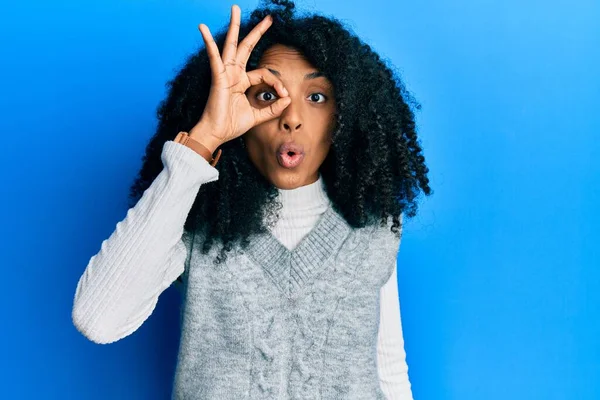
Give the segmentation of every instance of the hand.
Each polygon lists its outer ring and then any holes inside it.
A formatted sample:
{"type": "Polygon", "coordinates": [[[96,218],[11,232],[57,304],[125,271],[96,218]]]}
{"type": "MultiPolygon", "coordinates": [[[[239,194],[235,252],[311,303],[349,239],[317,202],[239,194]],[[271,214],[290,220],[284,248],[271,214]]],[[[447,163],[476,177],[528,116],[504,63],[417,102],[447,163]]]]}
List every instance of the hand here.
{"type": "Polygon", "coordinates": [[[203,36],[210,62],[212,81],[208,100],[199,122],[189,133],[191,137],[206,145],[212,153],[221,144],[240,136],[255,126],[278,116],[288,106],[291,101],[282,82],[266,68],[260,68],[246,73],[246,64],[252,50],[260,38],[272,24],[272,16],[266,16],[246,37],[238,46],[238,42],[241,9],[235,4],[231,9],[231,19],[224,46],[222,59],[219,53],[218,48],[207,26],[203,24],[199,24],[199,29],[203,36]],[[279,98],[268,107],[256,108],[249,103],[245,93],[249,87],[265,82],[277,91],[279,98]]]}

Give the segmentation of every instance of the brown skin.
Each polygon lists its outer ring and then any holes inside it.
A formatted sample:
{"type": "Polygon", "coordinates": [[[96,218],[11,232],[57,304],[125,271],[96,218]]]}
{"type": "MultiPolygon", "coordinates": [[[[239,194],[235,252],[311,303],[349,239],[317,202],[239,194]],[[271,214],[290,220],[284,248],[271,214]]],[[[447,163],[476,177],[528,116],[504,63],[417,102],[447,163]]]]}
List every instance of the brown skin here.
{"type": "Polygon", "coordinates": [[[246,65],[252,49],[272,23],[272,18],[267,16],[238,44],[241,9],[236,5],[232,5],[230,23],[223,50],[221,54],[207,26],[203,24],[199,25],[210,61],[212,81],[209,97],[200,120],[189,132],[191,138],[201,143],[212,153],[223,143],[242,136],[250,158],[261,174],[275,186],[282,189],[292,189],[314,183],[318,178],[318,170],[330,149],[330,138],[335,122],[336,105],[333,88],[329,80],[321,76],[306,79],[305,75],[318,72],[296,49],[278,44],[272,46],[264,52],[256,69],[246,72],[246,65]],[[281,167],[277,160],[277,151],[280,145],[291,141],[304,147],[304,158],[301,164],[292,169],[281,167]]]}
{"type": "MultiPolygon", "coordinates": [[[[336,102],[331,82],[324,76],[306,80],[304,75],[318,71],[295,48],[277,44],[272,46],[264,52],[257,68],[266,68],[280,72],[276,76],[281,80],[291,99],[290,104],[276,117],[252,127],[243,136],[250,160],[265,178],[280,189],[293,189],[313,183],[318,179],[318,170],[325,159],[331,146],[331,136],[335,123],[336,102]],[[297,167],[290,169],[282,167],[277,160],[277,149],[282,143],[292,141],[304,147],[304,160],[297,167]]],[[[245,93],[251,106],[260,109],[267,107],[279,98],[272,86],[263,83],[250,87],[245,93]]]]}

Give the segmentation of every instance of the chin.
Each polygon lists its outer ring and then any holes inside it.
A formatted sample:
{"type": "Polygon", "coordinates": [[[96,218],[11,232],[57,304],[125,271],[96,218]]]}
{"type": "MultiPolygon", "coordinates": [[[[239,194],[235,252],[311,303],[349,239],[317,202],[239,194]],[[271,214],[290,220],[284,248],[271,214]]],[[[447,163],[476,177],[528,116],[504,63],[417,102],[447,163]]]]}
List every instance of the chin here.
{"type": "Polygon", "coordinates": [[[280,189],[288,190],[297,188],[306,184],[306,174],[299,171],[287,170],[280,168],[284,171],[277,171],[269,176],[269,180],[273,183],[272,184],[280,189]]]}

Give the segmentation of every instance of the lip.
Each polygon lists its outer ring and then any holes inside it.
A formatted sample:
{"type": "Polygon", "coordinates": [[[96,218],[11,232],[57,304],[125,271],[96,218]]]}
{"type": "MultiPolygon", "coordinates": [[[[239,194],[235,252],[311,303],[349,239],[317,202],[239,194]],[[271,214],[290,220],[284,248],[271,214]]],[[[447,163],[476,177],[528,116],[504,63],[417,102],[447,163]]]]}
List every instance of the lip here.
{"type": "Polygon", "coordinates": [[[289,152],[293,152],[297,154],[304,154],[304,150],[303,146],[294,142],[287,142],[280,145],[277,150],[277,154],[281,154],[289,152]]]}
{"type": "Polygon", "coordinates": [[[286,153],[278,153],[277,156],[277,160],[280,166],[284,167],[282,168],[292,169],[300,165],[304,158],[304,153],[297,154],[293,157],[288,156],[286,153]]]}
{"type": "Polygon", "coordinates": [[[303,146],[299,144],[292,142],[287,142],[280,145],[277,150],[276,155],[277,160],[280,166],[290,169],[297,167],[303,160],[305,155],[303,146]],[[288,152],[296,153],[292,160],[287,154],[288,152]]]}

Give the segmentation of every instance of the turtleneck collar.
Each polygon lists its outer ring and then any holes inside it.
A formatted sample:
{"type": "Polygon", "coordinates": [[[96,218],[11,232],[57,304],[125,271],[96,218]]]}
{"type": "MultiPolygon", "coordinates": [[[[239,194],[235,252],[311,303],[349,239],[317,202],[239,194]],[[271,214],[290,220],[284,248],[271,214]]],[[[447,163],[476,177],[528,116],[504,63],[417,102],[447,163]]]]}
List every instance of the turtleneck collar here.
{"type": "Polygon", "coordinates": [[[296,212],[306,210],[311,210],[316,208],[321,209],[326,206],[329,205],[330,201],[325,191],[324,182],[320,172],[318,179],[313,183],[292,189],[278,189],[279,193],[279,198],[284,208],[280,211],[284,214],[288,211],[292,211],[296,212]]]}

